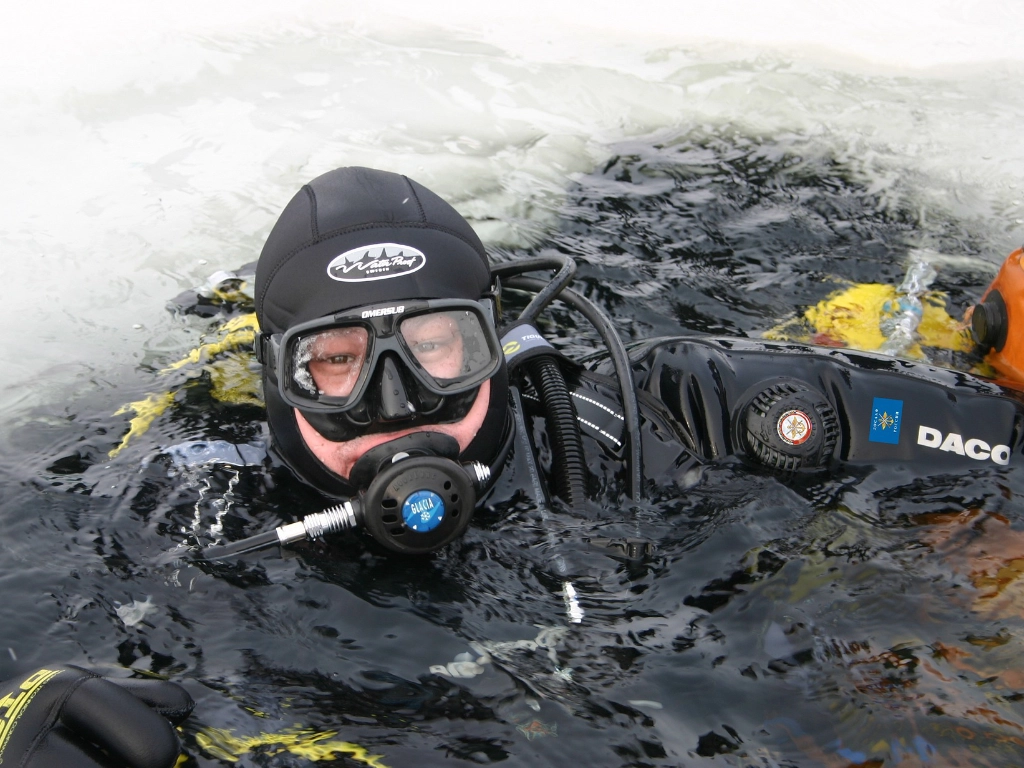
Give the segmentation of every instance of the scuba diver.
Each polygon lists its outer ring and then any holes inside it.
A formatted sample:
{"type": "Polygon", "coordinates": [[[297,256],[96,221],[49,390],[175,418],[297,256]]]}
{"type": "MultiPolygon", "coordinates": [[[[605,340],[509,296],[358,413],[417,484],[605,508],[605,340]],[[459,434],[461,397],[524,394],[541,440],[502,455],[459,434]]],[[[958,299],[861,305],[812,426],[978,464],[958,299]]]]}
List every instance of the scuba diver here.
{"type": "MultiPolygon", "coordinates": [[[[583,509],[595,495],[641,502],[653,487],[680,493],[700,480],[700,466],[729,458],[784,479],[885,466],[916,479],[985,469],[996,474],[1024,461],[1024,399],[1015,387],[959,372],[873,353],[743,338],[670,337],[624,345],[606,313],[570,287],[576,266],[568,257],[545,257],[494,265],[470,224],[439,196],[403,175],[350,166],[313,179],[288,203],[266,241],[255,270],[256,358],[259,362],[273,459],[324,496],[327,508],[270,532],[206,548],[200,556],[213,559],[360,527],[382,546],[397,553],[426,555],[463,535],[478,507],[498,507],[524,493],[541,505],[583,509]],[[580,312],[602,336],[607,351],[580,361],[569,360],[544,337],[541,315],[556,299],[580,312]],[[517,319],[506,319],[502,299],[531,296],[517,319]],[[554,271],[549,280],[534,275],[554,271]]],[[[7,747],[30,756],[70,728],[116,757],[125,754],[107,740],[101,707],[63,719],[75,697],[19,697],[27,682],[17,681],[1,701],[20,739],[7,747]]],[[[994,354],[1014,343],[1012,301],[999,304],[990,291],[973,315],[976,337],[994,354]]],[[[587,543],[642,559],[655,544],[634,538],[593,539],[587,543]]],[[[155,730],[124,718],[124,729],[155,730]]],[[[26,757],[25,765],[48,765],[44,758],[26,757]]],[[[120,758],[127,765],[163,764],[120,758]]],[[[61,760],[74,768],[94,763],[61,760]]]]}
{"type": "MultiPolygon", "coordinates": [[[[360,526],[390,550],[414,554],[437,550],[464,532],[476,507],[496,504],[523,490],[543,504],[555,497],[572,509],[596,492],[641,500],[647,486],[687,487],[701,464],[734,455],[763,471],[788,475],[888,464],[919,477],[989,467],[996,470],[1021,460],[1024,407],[1018,391],[966,374],[867,352],[735,338],[684,337],[652,339],[624,347],[607,315],[568,286],[576,267],[570,258],[539,258],[491,266],[483,245],[466,220],[434,193],[404,176],[362,168],[340,168],[311,181],[290,201],[267,239],[255,274],[256,346],[273,452],[300,479],[341,503],[273,532],[205,551],[209,558],[360,526]],[[556,298],[581,312],[600,332],[608,353],[576,363],[559,353],[539,330],[541,313],[556,298]],[[516,320],[504,321],[501,294],[512,291],[536,294],[516,320]],[[526,274],[555,269],[549,282],[526,274]]],[[[974,321],[1005,329],[1008,319],[987,296],[974,321]]],[[[1000,347],[998,337],[982,328],[981,341],[1000,347]]],[[[599,544],[625,550],[636,543],[605,541],[599,544]]]]}

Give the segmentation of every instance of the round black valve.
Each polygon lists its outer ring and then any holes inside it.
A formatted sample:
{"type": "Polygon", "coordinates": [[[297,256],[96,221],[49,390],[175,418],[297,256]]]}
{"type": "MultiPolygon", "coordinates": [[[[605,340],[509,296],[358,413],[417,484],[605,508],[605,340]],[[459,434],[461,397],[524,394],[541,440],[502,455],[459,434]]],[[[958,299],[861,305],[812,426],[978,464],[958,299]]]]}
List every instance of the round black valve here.
{"type": "Polygon", "coordinates": [[[975,305],[972,314],[972,336],[983,352],[993,349],[1000,352],[1007,341],[1008,325],[1007,309],[1004,299],[998,290],[992,289],[983,302],[975,305]]]}
{"type": "Polygon", "coordinates": [[[829,463],[840,434],[839,422],[835,410],[823,395],[800,382],[783,380],[776,382],[755,395],[742,412],[739,421],[739,429],[746,448],[759,462],[768,467],[784,471],[824,467],[829,463]]]}
{"type": "Polygon", "coordinates": [[[468,526],[475,507],[476,497],[471,479],[462,467],[451,460],[435,457],[412,457],[392,463],[373,479],[362,500],[364,524],[374,539],[393,551],[409,554],[425,554],[443,547],[462,534],[468,526]]]}

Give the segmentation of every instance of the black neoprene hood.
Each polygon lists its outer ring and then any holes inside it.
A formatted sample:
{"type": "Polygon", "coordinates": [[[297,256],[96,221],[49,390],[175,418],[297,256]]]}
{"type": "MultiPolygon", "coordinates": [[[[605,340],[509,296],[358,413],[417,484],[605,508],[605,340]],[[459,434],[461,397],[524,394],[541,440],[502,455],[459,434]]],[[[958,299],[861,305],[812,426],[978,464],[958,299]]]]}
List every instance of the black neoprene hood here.
{"type": "Polygon", "coordinates": [[[438,195],[402,175],[359,167],[347,167],[328,172],[305,185],[289,202],[267,239],[257,266],[255,308],[262,332],[279,333],[299,323],[358,306],[409,298],[480,298],[491,284],[487,255],[481,241],[463,217],[438,195]],[[372,262],[386,257],[408,266],[382,272],[365,268],[372,262]],[[347,266],[343,258],[348,253],[361,260],[355,267],[347,266]]]}
{"type": "MultiPolygon", "coordinates": [[[[410,299],[481,299],[491,288],[490,268],[483,244],[465,219],[440,197],[406,176],[360,167],[347,167],[328,172],[305,185],[287,205],[266,241],[257,266],[255,300],[257,316],[262,333],[279,334],[298,324],[359,306],[410,299]]],[[[350,497],[357,491],[347,480],[331,471],[312,453],[300,434],[294,409],[285,402],[279,392],[274,371],[264,367],[264,395],[274,451],[300,478],[330,496],[350,497]]],[[[504,363],[490,380],[490,398],[482,427],[460,456],[461,460],[488,463],[497,455],[507,422],[508,392],[507,372],[504,363]]]]}

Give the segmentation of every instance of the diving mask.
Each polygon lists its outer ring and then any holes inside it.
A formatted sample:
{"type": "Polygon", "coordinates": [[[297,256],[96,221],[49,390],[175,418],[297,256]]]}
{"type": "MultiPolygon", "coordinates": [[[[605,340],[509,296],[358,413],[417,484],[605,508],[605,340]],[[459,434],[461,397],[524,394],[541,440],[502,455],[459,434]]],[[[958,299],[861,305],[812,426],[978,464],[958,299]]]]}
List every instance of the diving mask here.
{"type": "Polygon", "coordinates": [[[284,402],[298,409],[316,430],[332,441],[348,440],[363,434],[382,431],[424,423],[451,423],[465,416],[472,404],[477,388],[499,369],[502,354],[494,328],[493,309],[489,301],[415,299],[354,308],[292,327],[282,334],[260,334],[257,345],[257,357],[273,374],[284,402]]]}

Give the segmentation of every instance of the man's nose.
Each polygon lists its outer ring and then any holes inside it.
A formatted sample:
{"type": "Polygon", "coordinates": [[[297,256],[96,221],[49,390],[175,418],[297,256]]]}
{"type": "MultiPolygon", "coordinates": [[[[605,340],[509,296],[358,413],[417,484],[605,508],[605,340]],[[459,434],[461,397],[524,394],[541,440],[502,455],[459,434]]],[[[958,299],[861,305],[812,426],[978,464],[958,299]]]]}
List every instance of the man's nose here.
{"type": "Polygon", "coordinates": [[[414,415],[416,411],[408,396],[397,365],[392,357],[387,356],[383,361],[380,383],[380,395],[379,418],[384,421],[400,420],[414,415]]]}

